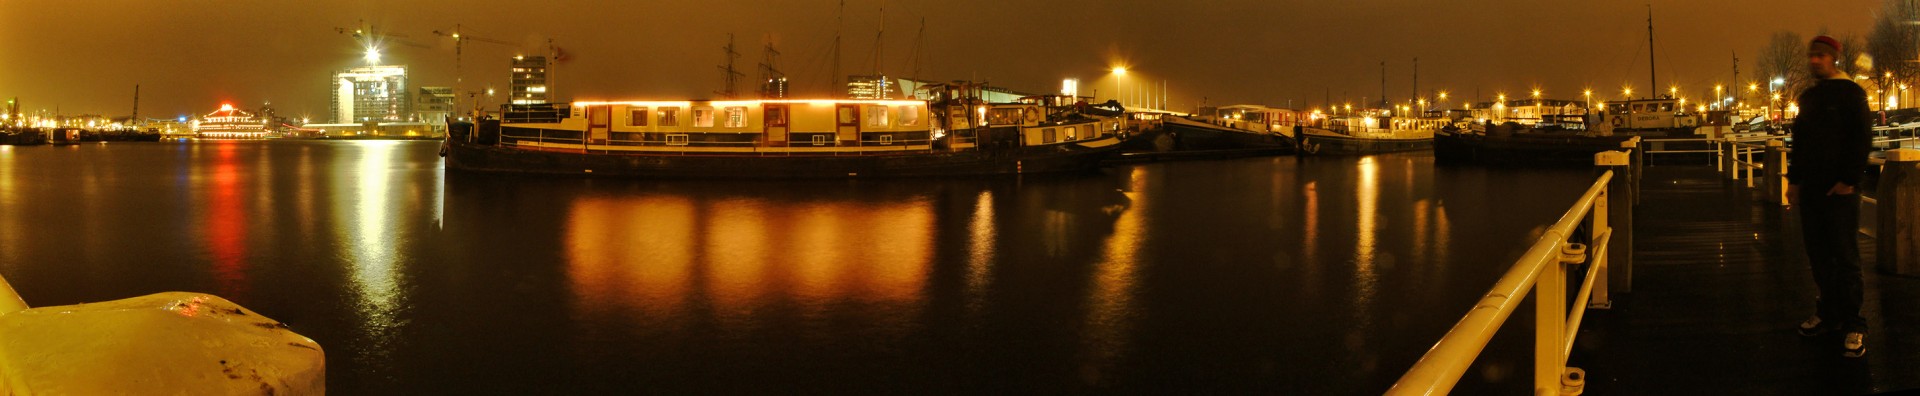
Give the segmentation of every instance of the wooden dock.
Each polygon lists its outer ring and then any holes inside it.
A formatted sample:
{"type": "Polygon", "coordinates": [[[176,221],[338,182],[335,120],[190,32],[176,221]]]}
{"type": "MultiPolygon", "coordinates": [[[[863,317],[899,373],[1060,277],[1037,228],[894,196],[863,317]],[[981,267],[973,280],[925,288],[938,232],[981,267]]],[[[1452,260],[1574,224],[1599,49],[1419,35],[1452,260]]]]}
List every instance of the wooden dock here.
{"type": "Polygon", "coordinates": [[[1616,294],[1613,310],[1592,310],[1569,363],[1588,372],[1586,394],[1652,395],[1753,394],[1825,395],[1868,394],[1920,390],[1920,279],[1876,273],[1872,238],[1860,237],[1866,283],[1864,310],[1869,320],[1868,353],[1862,358],[1842,358],[1838,334],[1810,338],[1797,335],[1795,325],[1813,312],[1816,292],[1801,245],[1796,216],[1776,205],[1760,202],[1758,191],[1724,179],[1713,168],[1697,166],[1653,166],[1645,169],[1641,201],[1636,209],[1634,283],[1631,293],[1616,294]]]}

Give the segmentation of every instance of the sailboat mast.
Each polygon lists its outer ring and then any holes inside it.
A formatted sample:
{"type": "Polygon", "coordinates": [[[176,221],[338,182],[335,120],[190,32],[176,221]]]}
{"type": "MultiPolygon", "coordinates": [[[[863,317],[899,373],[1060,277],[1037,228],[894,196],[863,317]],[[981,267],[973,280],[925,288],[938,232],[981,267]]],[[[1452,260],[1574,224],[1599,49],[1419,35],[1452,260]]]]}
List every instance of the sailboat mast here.
{"type": "Polygon", "coordinates": [[[1658,85],[1657,82],[1657,73],[1655,70],[1655,56],[1656,50],[1654,44],[1653,15],[1651,12],[1651,5],[1648,3],[1648,19],[1649,45],[1649,71],[1651,84],[1648,88],[1648,92],[1657,92],[1658,85]]]}
{"type": "Polygon", "coordinates": [[[843,24],[844,4],[844,0],[839,2],[840,8],[836,15],[836,27],[832,51],[833,62],[833,66],[830,77],[830,82],[828,96],[830,98],[839,98],[841,90],[839,80],[841,73],[841,27],[843,24]]]}

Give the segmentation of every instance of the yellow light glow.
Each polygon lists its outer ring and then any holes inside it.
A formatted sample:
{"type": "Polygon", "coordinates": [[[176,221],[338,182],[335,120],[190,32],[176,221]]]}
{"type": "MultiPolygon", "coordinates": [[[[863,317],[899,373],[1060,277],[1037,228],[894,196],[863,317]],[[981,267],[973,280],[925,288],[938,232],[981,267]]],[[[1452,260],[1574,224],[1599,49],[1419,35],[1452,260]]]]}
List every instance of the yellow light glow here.
{"type": "Polygon", "coordinates": [[[1111,73],[1118,75],[1125,75],[1127,72],[1127,68],[1124,66],[1116,66],[1111,69],[1111,73]]]}

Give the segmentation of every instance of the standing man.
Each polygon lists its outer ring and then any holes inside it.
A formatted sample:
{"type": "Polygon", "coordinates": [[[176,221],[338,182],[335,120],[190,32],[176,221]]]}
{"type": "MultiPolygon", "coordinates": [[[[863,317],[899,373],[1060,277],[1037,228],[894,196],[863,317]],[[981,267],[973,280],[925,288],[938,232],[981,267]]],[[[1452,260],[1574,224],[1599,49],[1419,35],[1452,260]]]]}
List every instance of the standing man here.
{"type": "Polygon", "coordinates": [[[1860,358],[1865,352],[1864,339],[1868,325],[1861,313],[1863,287],[1860,256],[1856,236],[1859,219],[1859,196],[1856,190],[1865,171],[1871,146],[1870,117],[1864,90],[1838,69],[1836,59],[1842,45],[1830,36],[1814,37],[1808,48],[1809,68],[1817,82],[1798,96],[1799,113],[1795,120],[1792,133],[1795,145],[1790,154],[1788,204],[1799,211],[1805,248],[1819,293],[1816,313],[1798,326],[1802,335],[1813,336],[1837,329],[1843,333],[1843,356],[1860,358]]]}

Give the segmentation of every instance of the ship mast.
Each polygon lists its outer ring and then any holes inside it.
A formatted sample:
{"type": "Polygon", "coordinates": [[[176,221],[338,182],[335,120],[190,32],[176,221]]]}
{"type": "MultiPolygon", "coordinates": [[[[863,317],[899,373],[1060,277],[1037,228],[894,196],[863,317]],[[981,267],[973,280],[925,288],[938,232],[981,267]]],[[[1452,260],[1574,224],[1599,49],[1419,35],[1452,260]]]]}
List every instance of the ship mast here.
{"type": "Polygon", "coordinates": [[[1649,49],[1649,71],[1651,84],[1648,88],[1649,92],[1657,92],[1658,85],[1657,82],[1657,75],[1655,69],[1655,58],[1656,48],[1654,44],[1653,15],[1651,12],[1651,5],[1647,3],[1648,15],[1649,49]]]}
{"type": "Polygon", "coordinates": [[[734,68],[734,60],[741,56],[734,50],[734,35],[729,32],[729,40],[727,45],[723,48],[726,65],[718,68],[723,72],[724,87],[724,91],[715,92],[725,99],[733,99],[737,97],[736,88],[737,79],[745,74],[738,71],[734,68]]]}
{"type": "Polygon", "coordinates": [[[832,50],[833,66],[830,76],[830,84],[828,88],[828,98],[838,98],[842,89],[837,87],[840,87],[841,65],[841,28],[843,24],[844,8],[844,0],[839,1],[839,9],[836,14],[836,26],[833,46],[832,50]]]}

